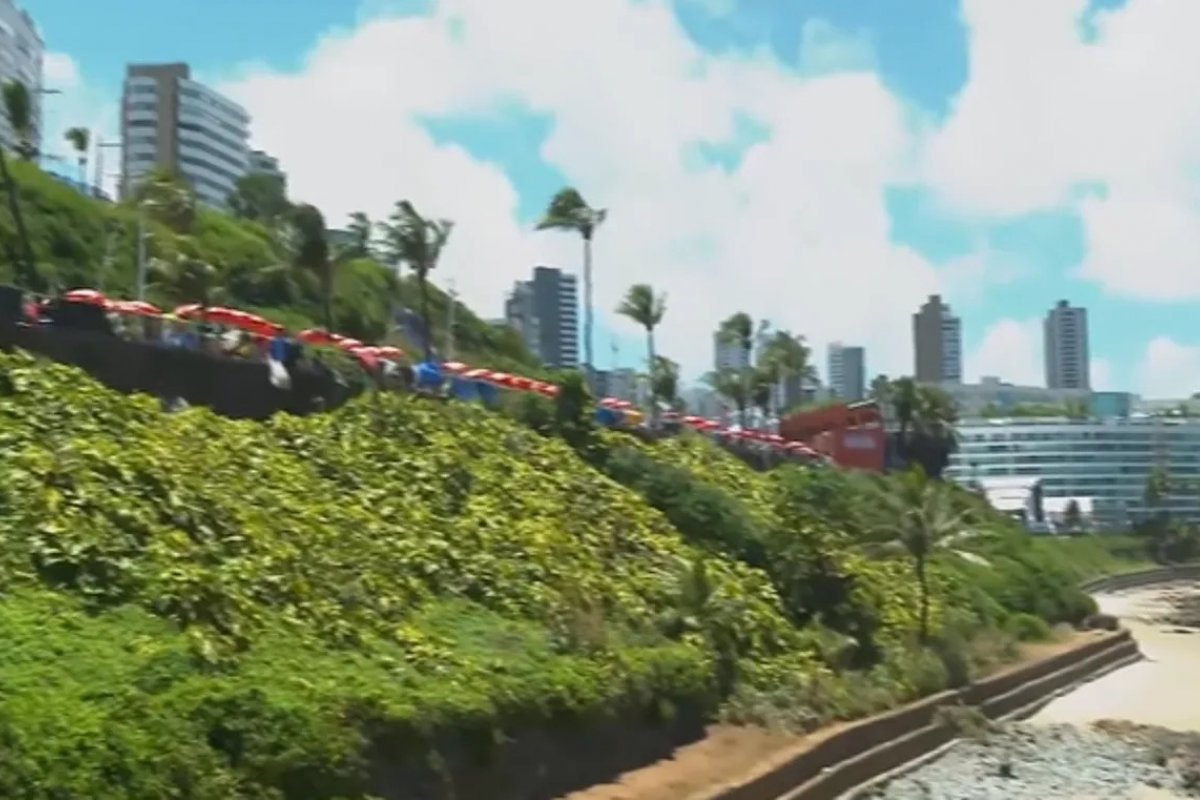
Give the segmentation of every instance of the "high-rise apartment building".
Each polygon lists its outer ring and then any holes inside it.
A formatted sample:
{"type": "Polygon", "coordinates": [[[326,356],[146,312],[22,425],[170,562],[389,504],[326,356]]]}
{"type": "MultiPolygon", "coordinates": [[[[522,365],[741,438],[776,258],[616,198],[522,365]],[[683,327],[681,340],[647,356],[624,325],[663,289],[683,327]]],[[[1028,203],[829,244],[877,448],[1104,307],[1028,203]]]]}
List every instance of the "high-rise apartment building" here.
{"type": "Polygon", "coordinates": [[[286,190],[286,174],[282,171],[278,159],[262,150],[255,149],[249,152],[248,172],[269,175],[279,180],[286,190]]]}
{"type": "Polygon", "coordinates": [[[1047,313],[1044,323],[1044,343],[1046,383],[1050,389],[1090,389],[1090,360],[1087,312],[1086,308],[1070,306],[1066,300],[1061,300],[1047,313]]]}
{"type": "Polygon", "coordinates": [[[531,280],[517,282],[505,305],[505,317],[509,324],[520,333],[530,350],[549,366],[560,368],[575,367],[579,365],[578,334],[578,284],[575,276],[556,268],[541,266],[535,268],[531,280]]]}
{"type": "MultiPolygon", "coordinates": [[[[44,43],[40,33],[30,15],[11,0],[0,0],[0,83],[6,84],[13,81],[23,84],[29,92],[31,107],[31,143],[40,151],[42,142],[43,92],[43,75],[44,43]]],[[[0,141],[10,147],[16,145],[16,136],[7,115],[0,113],[0,141]]]]}
{"type": "Polygon", "coordinates": [[[714,366],[717,371],[733,370],[739,371],[750,366],[750,354],[739,343],[730,341],[719,329],[714,335],[714,366]]]}
{"type": "Polygon", "coordinates": [[[857,402],[865,397],[866,387],[865,350],[859,346],[846,346],[839,342],[832,342],[828,349],[828,385],[833,394],[842,401],[857,402]]]}
{"type": "Polygon", "coordinates": [[[128,65],[123,88],[121,120],[122,134],[122,195],[128,195],[140,180],[156,168],[168,170],[182,177],[192,186],[200,202],[223,209],[237,181],[250,170],[249,115],[241,106],[191,79],[189,66],[183,63],[128,65]]]}
{"type": "Polygon", "coordinates": [[[940,295],[931,295],[918,312],[913,315],[914,372],[917,381],[928,383],[960,383],[962,379],[962,345],[961,320],[952,314],[949,305],[942,302],[940,295]]]}

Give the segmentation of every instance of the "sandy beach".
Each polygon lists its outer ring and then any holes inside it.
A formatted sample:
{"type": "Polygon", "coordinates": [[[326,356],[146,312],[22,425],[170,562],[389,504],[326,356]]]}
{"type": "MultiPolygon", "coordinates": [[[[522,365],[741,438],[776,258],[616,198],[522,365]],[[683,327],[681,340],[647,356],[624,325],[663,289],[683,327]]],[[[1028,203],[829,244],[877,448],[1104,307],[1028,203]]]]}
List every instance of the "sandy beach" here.
{"type": "Polygon", "coordinates": [[[1200,584],[1190,582],[1164,585],[1096,597],[1102,611],[1120,617],[1136,638],[1145,660],[1103,677],[1051,702],[1028,722],[1032,724],[1085,724],[1101,720],[1114,719],[1162,727],[1181,732],[1200,732],[1200,692],[1195,691],[1200,672],[1200,584]]]}

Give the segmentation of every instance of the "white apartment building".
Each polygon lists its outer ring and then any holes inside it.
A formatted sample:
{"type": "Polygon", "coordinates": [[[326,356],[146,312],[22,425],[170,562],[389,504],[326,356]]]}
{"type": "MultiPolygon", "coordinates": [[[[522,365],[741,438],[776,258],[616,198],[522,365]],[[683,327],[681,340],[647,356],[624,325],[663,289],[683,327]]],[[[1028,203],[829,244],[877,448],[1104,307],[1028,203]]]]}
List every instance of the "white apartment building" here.
{"type": "Polygon", "coordinates": [[[738,371],[748,368],[751,364],[749,353],[737,343],[728,341],[718,330],[714,335],[714,366],[717,371],[731,370],[738,371]]]}
{"type": "Polygon", "coordinates": [[[828,385],[833,396],[848,402],[858,402],[866,397],[865,350],[859,346],[847,346],[839,342],[832,342],[828,348],[828,385]]]}
{"type": "Polygon", "coordinates": [[[957,427],[959,445],[945,474],[948,479],[964,484],[998,478],[1038,478],[1049,506],[1054,506],[1052,499],[1086,501],[1101,528],[1123,529],[1147,513],[1144,498],[1148,476],[1157,464],[1165,467],[1178,488],[1163,503],[1177,518],[1200,522],[1200,498],[1193,488],[1200,479],[1200,420],[1185,418],[1130,418],[1094,420],[1070,420],[1063,418],[994,419],[964,419],[957,427]]]}
{"type": "Polygon", "coordinates": [[[123,89],[122,112],[122,194],[130,193],[140,180],[157,167],[175,172],[189,182],[200,202],[223,209],[238,180],[250,170],[249,115],[241,106],[191,79],[188,64],[129,65],[123,89]]]}
{"type": "Polygon", "coordinates": [[[260,173],[274,177],[286,185],[286,175],[282,170],[277,158],[262,150],[256,149],[249,152],[249,172],[260,173]]]}
{"type": "MultiPolygon", "coordinates": [[[[44,41],[30,15],[10,0],[0,0],[0,85],[13,81],[21,82],[29,91],[31,104],[32,142],[40,151],[42,138],[43,116],[43,87],[43,76],[44,41]]],[[[16,137],[6,113],[0,113],[0,141],[11,147],[16,143],[16,137]]]]}
{"type": "Polygon", "coordinates": [[[1061,300],[1049,310],[1044,321],[1044,341],[1046,384],[1050,389],[1080,389],[1085,390],[1090,388],[1090,362],[1087,308],[1070,306],[1066,300],[1061,300]]]}

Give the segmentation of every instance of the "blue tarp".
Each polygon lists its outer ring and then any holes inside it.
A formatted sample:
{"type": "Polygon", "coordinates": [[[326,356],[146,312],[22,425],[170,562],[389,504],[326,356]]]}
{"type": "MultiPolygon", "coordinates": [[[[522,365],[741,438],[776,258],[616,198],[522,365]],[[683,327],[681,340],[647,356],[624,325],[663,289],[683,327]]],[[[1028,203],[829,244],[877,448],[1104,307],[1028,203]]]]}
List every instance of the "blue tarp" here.
{"type": "Polygon", "coordinates": [[[418,387],[426,389],[436,389],[442,385],[444,378],[439,364],[431,362],[424,362],[416,366],[414,370],[415,380],[418,387]]]}

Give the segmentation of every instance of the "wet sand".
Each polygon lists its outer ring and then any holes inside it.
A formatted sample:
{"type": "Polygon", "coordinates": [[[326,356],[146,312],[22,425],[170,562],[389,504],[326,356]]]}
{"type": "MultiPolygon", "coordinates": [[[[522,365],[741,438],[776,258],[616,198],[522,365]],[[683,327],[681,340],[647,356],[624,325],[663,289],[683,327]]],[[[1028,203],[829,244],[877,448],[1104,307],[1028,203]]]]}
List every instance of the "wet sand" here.
{"type": "Polygon", "coordinates": [[[1200,582],[1182,582],[1097,596],[1101,611],[1120,617],[1136,638],[1146,659],[1109,674],[1051,702],[1028,722],[1032,724],[1067,723],[1081,725],[1107,719],[1116,719],[1183,732],[1200,732],[1200,694],[1195,689],[1200,670],[1200,582]]]}

